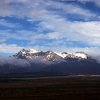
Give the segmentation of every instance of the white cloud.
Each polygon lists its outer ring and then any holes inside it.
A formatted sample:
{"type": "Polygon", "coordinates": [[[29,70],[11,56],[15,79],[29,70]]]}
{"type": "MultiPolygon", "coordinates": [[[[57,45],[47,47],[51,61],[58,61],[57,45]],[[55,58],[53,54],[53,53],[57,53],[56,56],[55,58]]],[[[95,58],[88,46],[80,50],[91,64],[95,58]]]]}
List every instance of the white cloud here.
{"type": "Polygon", "coordinates": [[[30,18],[34,18],[32,19],[39,17],[37,16],[41,16],[45,14],[52,13],[53,11],[48,10],[48,8],[52,8],[61,9],[65,12],[63,13],[76,14],[81,15],[87,18],[96,17],[96,14],[87,9],[83,9],[83,8],[77,5],[67,4],[61,3],[56,1],[48,0],[16,0],[18,1],[12,0],[1,0],[0,3],[0,15],[3,16],[13,16],[23,18],[27,17],[30,18]],[[13,5],[14,4],[16,5],[13,5]]]}
{"type": "MultiPolygon", "coordinates": [[[[86,19],[88,19],[92,17],[96,17],[96,14],[87,9],[83,9],[83,8],[77,5],[67,4],[61,3],[51,0],[1,0],[0,3],[0,16],[12,16],[20,18],[24,18],[27,17],[29,21],[30,19],[31,21],[36,20],[41,20],[40,26],[38,26],[39,28],[44,29],[49,29],[53,31],[54,32],[48,32],[47,34],[35,33],[34,31],[22,30],[16,30],[16,32],[14,33],[10,33],[10,30],[8,30],[0,31],[0,36],[2,36],[2,41],[4,41],[8,39],[27,40],[30,42],[28,43],[35,43],[40,42],[41,44],[41,39],[51,39],[55,40],[55,41],[47,43],[50,47],[43,46],[43,45],[39,47],[40,46],[35,46],[38,48],[46,48],[50,49],[51,48],[55,50],[59,49],[60,47],[60,50],[66,48],[67,45],[66,44],[64,40],[68,40],[68,44],[73,45],[69,42],[72,41],[77,41],[82,42],[91,46],[100,46],[100,28],[100,23],[96,21],[86,22],[80,22],[76,21],[72,22],[67,20],[67,16],[65,20],[63,15],[59,14],[59,11],[55,13],[55,11],[51,11],[47,8],[54,8],[63,10],[65,14],[76,14],[81,15],[86,19]],[[15,3],[16,3],[16,5],[12,5],[15,3]],[[55,47],[56,45],[56,48],[55,47]],[[58,48],[57,47],[58,45],[58,48]]],[[[1,52],[15,52],[22,48],[16,45],[13,45],[1,44],[0,49],[1,52]],[[11,48],[14,48],[14,50],[11,50],[11,48]]],[[[15,27],[18,26],[7,22],[1,19],[0,24],[5,25],[11,27],[15,27]]]]}
{"type": "Polygon", "coordinates": [[[65,5],[64,3],[60,3],[60,2],[54,2],[53,0],[52,2],[48,2],[48,3],[51,3],[49,5],[51,6],[58,9],[62,9],[64,12],[68,14],[78,14],[78,15],[82,15],[83,16],[86,17],[85,19],[91,18],[91,17],[96,17],[96,14],[87,9],[85,9],[79,6],[74,4],[68,4],[66,3],[65,5]],[[51,4],[51,5],[50,5],[51,4]]]}
{"type": "Polygon", "coordinates": [[[18,1],[12,0],[1,0],[0,3],[0,16],[5,16],[3,17],[8,16],[12,16],[20,18],[26,18],[24,17],[32,18],[36,18],[36,17],[41,15],[42,14],[46,13],[46,11],[43,7],[39,6],[41,5],[39,4],[44,2],[44,0],[37,0],[39,1],[35,0],[16,0],[18,1]]]}
{"type": "Polygon", "coordinates": [[[100,30],[99,26],[100,28],[100,23],[97,21],[84,22],[74,21],[72,22],[64,19],[56,15],[55,16],[53,15],[47,17],[45,16],[43,16],[44,22],[41,22],[40,26],[44,28],[44,27],[48,29],[50,29],[56,32],[52,33],[49,33],[47,34],[49,38],[56,39],[67,39],[75,41],[81,41],[91,46],[100,46],[99,41],[100,43],[100,30]]]}
{"type": "Polygon", "coordinates": [[[54,46],[55,48],[55,44],[57,46],[61,45],[60,44],[68,46],[72,46],[74,43],[72,45],[70,41],[74,41],[81,42],[88,45],[92,47],[96,46],[100,46],[100,35],[100,31],[99,26],[100,28],[100,23],[96,21],[86,22],[80,22],[76,21],[72,22],[64,19],[56,15],[54,16],[55,15],[51,15],[47,17],[46,16],[42,16],[43,18],[43,22],[41,22],[40,27],[42,27],[46,29],[50,29],[54,31],[55,32],[49,32],[45,34],[35,33],[36,32],[26,30],[16,31],[16,34],[12,33],[11,34],[9,30],[7,31],[8,30],[2,31],[0,31],[0,36],[2,36],[3,41],[8,39],[12,39],[23,40],[21,41],[26,40],[28,40],[30,45],[30,43],[33,43],[35,44],[38,45],[37,43],[41,43],[41,41],[47,39],[47,40],[49,39],[53,39],[53,41],[48,43],[42,44],[43,45],[47,44],[49,46],[54,46]],[[68,41],[65,41],[66,40],[68,41]]]}
{"type": "Polygon", "coordinates": [[[24,47],[17,46],[16,44],[0,44],[0,52],[5,53],[16,53],[24,47]]]}

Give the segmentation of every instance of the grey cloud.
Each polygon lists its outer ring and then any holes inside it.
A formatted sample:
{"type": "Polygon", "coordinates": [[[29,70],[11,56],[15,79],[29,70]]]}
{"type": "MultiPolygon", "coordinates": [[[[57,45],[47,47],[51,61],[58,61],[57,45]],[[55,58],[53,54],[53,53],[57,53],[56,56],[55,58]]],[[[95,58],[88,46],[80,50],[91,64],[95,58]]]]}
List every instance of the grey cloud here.
{"type": "Polygon", "coordinates": [[[30,64],[27,60],[23,59],[17,59],[13,57],[0,57],[0,65],[4,65],[6,64],[10,65],[8,64],[15,66],[25,67],[26,66],[30,66],[30,64]]]}
{"type": "Polygon", "coordinates": [[[0,6],[0,15],[3,16],[13,16],[22,18],[26,17],[30,18],[34,18],[32,19],[39,17],[37,16],[41,16],[45,14],[52,13],[50,10],[47,9],[49,8],[53,7],[52,8],[62,9],[66,12],[64,13],[73,13],[82,15],[86,17],[92,17],[96,16],[95,14],[90,11],[86,9],[84,9],[80,7],[77,5],[66,4],[57,2],[58,1],[46,0],[16,0],[18,1],[12,0],[1,0],[0,3],[1,1],[0,6]],[[22,6],[19,4],[18,6],[17,3],[20,3],[22,4],[22,6]],[[13,6],[14,3],[17,4],[13,6]],[[12,2],[12,6],[11,4],[12,2]],[[73,9],[70,9],[71,8],[73,9]]]}

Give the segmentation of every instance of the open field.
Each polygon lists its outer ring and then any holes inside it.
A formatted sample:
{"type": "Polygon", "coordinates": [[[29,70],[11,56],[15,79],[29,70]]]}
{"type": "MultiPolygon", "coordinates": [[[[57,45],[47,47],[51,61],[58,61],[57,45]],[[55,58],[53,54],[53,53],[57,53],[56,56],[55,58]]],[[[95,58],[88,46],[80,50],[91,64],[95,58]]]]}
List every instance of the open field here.
{"type": "Polygon", "coordinates": [[[0,100],[100,100],[100,76],[58,76],[56,77],[43,77],[37,78],[13,78],[1,79],[0,82],[0,100]]]}

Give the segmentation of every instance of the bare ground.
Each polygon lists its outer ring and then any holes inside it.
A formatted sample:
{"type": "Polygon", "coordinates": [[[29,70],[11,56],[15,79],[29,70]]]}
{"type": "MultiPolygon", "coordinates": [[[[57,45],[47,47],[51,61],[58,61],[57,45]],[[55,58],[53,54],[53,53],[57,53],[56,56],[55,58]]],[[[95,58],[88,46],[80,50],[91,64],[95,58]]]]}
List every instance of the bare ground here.
{"type": "Polygon", "coordinates": [[[0,80],[0,100],[100,100],[100,76],[59,76],[55,77],[49,77],[31,78],[9,78],[0,80]]]}

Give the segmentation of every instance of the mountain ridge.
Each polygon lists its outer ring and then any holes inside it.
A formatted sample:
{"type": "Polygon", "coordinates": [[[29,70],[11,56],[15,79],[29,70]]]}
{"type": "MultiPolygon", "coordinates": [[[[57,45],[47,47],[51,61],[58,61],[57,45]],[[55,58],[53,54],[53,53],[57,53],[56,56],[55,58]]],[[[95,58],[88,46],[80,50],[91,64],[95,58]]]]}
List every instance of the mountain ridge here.
{"type": "Polygon", "coordinates": [[[28,58],[29,57],[30,58],[35,55],[35,56],[38,55],[36,56],[41,56],[42,55],[43,57],[43,54],[46,55],[44,54],[48,55],[48,57],[49,59],[49,56],[52,57],[49,55],[56,55],[62,57],[63,58],[67,57],[66,58],[68,57],[75,58],[88,59],[88,55],[89,56],[87,53],[80,51],[82,52],[69,53],[65,52],[59,53],[49,50],[50,51],[41,51],[33,49],[23,49],[21,50],[17,53],[14,55],[13,56],[21,58],[19,57],[21,57],[25,58],[23,57],[28,58]]]}
{"type": "Polygon", "coordinates": [[[81,51],[82,52],[68,53],[67,52],[57,53],[55,52],[50,50],[48,51],[43,51],[31,49],[23,49],[16,53],[16,54],[6,58],[0,58],[0,74],[15,73],[23,73],[32,72],[32,73],[36,72],[41,73],[52,73],[56,74],[58,73],[62,75],[63,74],[71,74],[69,73],[77,74],[82,73],[80,74],[87,73],[99,73],[100,71],[100,63],[98,63],[96,59],[92,58],[91,56],[86,53],[81,51]]]}

